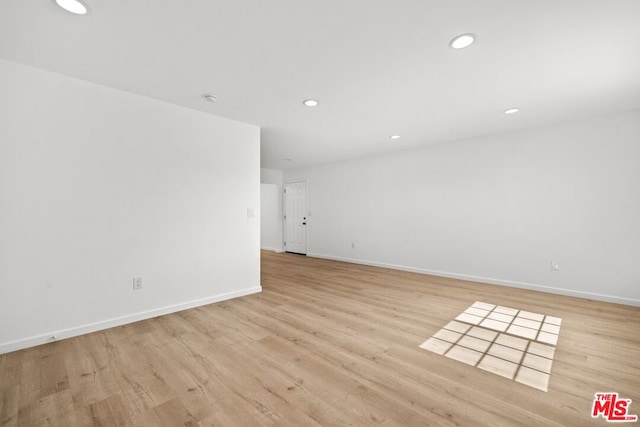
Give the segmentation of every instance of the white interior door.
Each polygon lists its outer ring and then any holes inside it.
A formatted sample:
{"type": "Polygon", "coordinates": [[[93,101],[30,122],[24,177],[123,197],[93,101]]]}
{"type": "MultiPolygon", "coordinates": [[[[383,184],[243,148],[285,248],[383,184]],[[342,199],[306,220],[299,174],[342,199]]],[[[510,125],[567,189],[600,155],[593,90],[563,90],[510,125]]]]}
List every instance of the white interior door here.
{"type": "Polygon", "coordinates": [[[306,254],[307,250],[307,190],[306,182],[296,182],[286,183],[284,189],[285,211],[284,223],[285,225],[285,251],[302,254],[306,254]]]}

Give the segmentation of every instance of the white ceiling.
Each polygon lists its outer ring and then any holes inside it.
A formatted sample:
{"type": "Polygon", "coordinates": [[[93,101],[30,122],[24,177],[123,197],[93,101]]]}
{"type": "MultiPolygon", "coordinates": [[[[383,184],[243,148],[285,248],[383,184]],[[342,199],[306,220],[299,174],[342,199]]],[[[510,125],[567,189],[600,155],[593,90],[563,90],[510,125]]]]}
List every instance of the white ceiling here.
{"type": "Polygon", "coordinates": [[[87,16],[75,16],[58,8],[53,0],[4,0],[0,6],[0,57],[210,113],[262,126],[262,167],[286,169],[591,116],[640,108],[640,0],[226,0],[84,0],[91,10],[87,16]],[[473,31],[478,41],[466,50],[452,50],[447,45],[455,35],[473,31]],[[301,104],[305,98],[319,99],[320,107],[308,108],[301,104]],[[219,96],[213,105],[199,97],[207,91],[219,96]],[[518,114],[506,116],[501,111],[514,105],[522,109],[518,114]],[[389,140],[390,134],[401,134],[400,140],[389,140]]]}

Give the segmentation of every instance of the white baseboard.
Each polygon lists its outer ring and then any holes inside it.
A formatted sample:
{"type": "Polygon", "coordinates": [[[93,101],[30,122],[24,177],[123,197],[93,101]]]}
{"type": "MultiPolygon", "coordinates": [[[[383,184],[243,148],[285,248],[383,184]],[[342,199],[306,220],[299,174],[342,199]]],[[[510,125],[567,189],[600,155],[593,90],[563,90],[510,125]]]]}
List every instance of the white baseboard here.
{"type": "Polygon", "coordinates": [[[283,251],[283,249],[282,248],[266,247],[261,247],[261,251],[262,250],[272,251],[278,253],[282,253],[283,251]]]}
{"type": "Polygon", "coordinates": [[[259,286],[221,294],[177,304],[135,313],[128,315],[82,325],[62,330],[50,331],[44,334],[21,339],[4,343],[0,343],[0,354],[6,353],[55,341],[102,330],[130,323],[176,312],[252,294],[262,292],[261,286],[259,286]]]}
{"type": "Polygon", "coordinates": [[[640,307],[640,300],[582,291],[559,288],[536,284],[492,278],[438,271],[414,267],[383,263],[379,262],[354,259],[314,253],[308,253],[307,256],[312,257],[332,260],[372,266],[431,275],[450,278],[505,286],[569,296],[620,304],[640,307]]]}

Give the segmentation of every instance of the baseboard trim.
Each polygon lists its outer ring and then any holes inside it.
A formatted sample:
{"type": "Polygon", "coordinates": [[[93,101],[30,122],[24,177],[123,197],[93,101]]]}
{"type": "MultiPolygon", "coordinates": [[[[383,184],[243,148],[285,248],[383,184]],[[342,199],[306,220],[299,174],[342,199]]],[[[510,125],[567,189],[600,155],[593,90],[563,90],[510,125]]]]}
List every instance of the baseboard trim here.
{"type": "Polygon", "coordinates": [[[43,344],[115,327],[134,322],[164,315],[235,298],[261,292],[262,286],[259,286],[216,295],[186,302],[135,313],[105,320],[86,324],[62,330],[52,331],[42,334],[0,344],[0,354],[7,353],[43,344]]]}
{"type": "Polygon", "coordinates": [[[278,253],[282,253],[283,251],[283,249],[282,248],[268,247],[261,247],[261,250],[265,250],[274,252],[278,253]]]}
{"type": "Polygon", "coordinates": [[[543,285],[530,283],[507,280],[462,274],[432,270],[414,267],[371,261],[341,257],[315,253],[308,253],[307,256],[318,258],[391,269],[443,277],[484,283],[511,287],[582,298],[625,305],[640,307],[640,300],[582,291],[571,290],[543,285]]]}

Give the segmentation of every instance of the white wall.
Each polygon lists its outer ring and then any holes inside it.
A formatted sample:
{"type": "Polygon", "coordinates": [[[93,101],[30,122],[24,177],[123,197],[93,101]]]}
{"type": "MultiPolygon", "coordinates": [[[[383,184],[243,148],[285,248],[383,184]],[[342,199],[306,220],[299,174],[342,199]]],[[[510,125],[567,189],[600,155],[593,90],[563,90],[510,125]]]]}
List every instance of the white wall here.
{"type": "Polygon", "coordinates": [[[259,218],[248,218],[247,208],[259,210],[259,128],[6,61],[0,60],[0,275],[0,353],[44,342],[54,334],[61,338],[167,312],[259,291],[259,218]],[[132,291],[132,276],[143,276],[143,290],[132,291]]]}
{"type": "Polygon", "coordinates": [[[309,255],[419,271],[486,282],[524,287],[635,305],[640,303],[640,110],[610,116],[482,138],[435,145],[424,148],[299,170],[285,171],[284,180],[309,179],[309,255]],[[560,271],[550,271],[551,260],[559,262],[560,271]]]}
{"type": "Polygon", "coordinates": [[[261,234],[260,243],[261,249],[270,250],[278,252],[283,252],[283,233],[281,192],[280,187],[274,184],[261,184],[261,207],[260,211],[261,227],[261,234]]]}
{"type": "Polygon", "coordinates": [[[263,168],[260,171],[260,183],[274,184],[282,187],[283,183],[283,171],[278,170],[263,168]]]}

